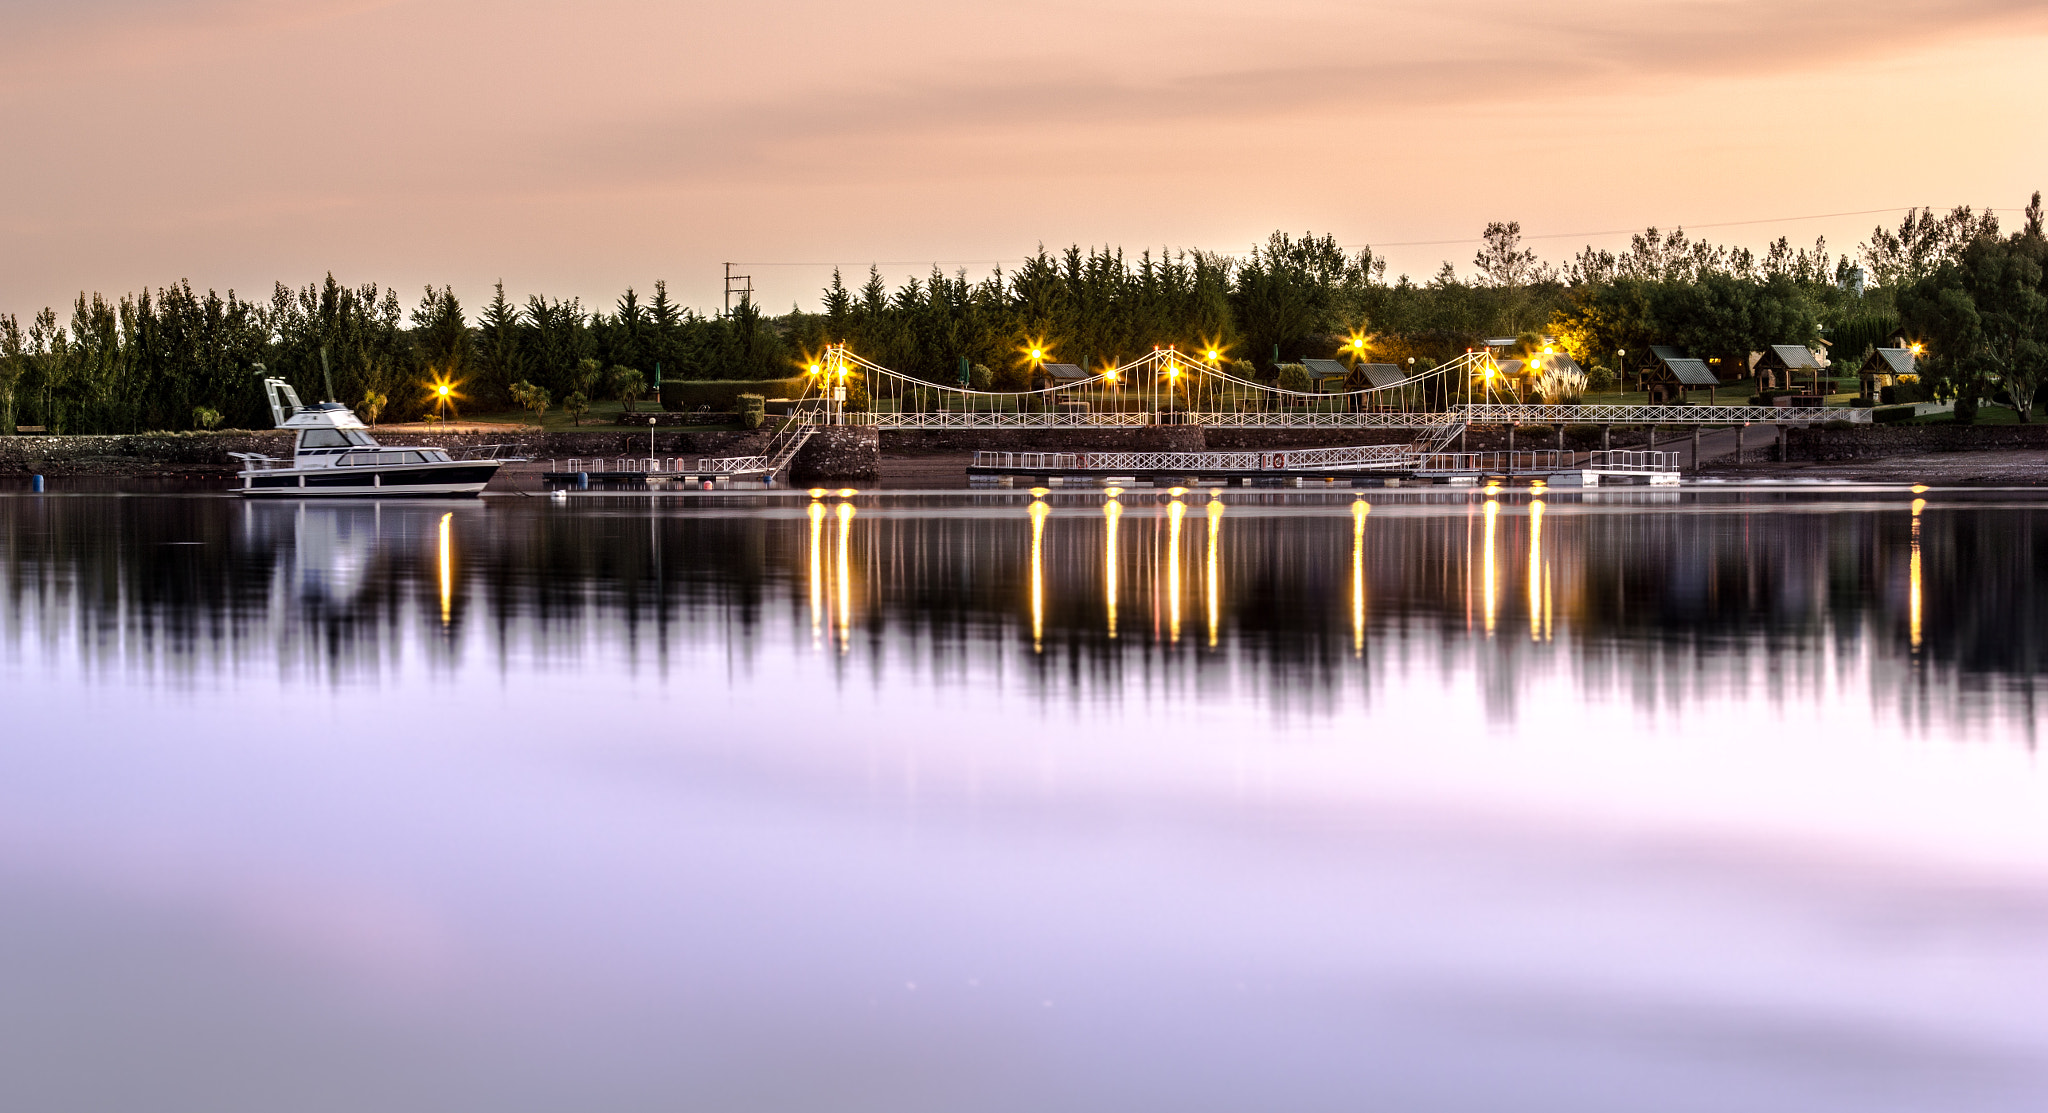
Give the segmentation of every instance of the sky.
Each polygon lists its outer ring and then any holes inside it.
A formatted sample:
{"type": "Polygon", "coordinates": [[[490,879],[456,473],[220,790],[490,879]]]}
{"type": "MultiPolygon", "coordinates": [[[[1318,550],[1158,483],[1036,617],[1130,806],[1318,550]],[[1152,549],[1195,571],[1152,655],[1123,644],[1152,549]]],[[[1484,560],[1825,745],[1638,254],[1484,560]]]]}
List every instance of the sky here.
{"type": "Polygon", "coordinates": [[[1276,229],[1330,233],[1349,249],[1375,245],[1399,272],[1427,275],[1448,258],[1466,274],[1485,222],[1516,219],[1547,259],[1565,260],[1586,244],[1623,249],[1631,229],[1680,225],[1721,242],[1760,246],[1779,235],[1850,248],[1915,205],[2017,208],[2048,181],[2048,115],[2040,111],[2048,3],[2025,0],[1590,0],[1582,3],[1076,0],[688,3],[460,4],[430,0],[0,0],[0,125],[8,139],[0,188],[0,312],[25,316],[87,290],[117,293],[179,280],[248,296],[324,277],[396,286],[410,304],[425,284],[450,284],[473,313],[500,279],[516,301],[536,292],[602,306],[661,277],[684,303],[717,308],[725,262],[738,263],[769,310],[813,306],[834,265],[861,276],[876,262],[893,284],[937,266],[979,277],[1045,243],[1244,252],[1276,229]]]}

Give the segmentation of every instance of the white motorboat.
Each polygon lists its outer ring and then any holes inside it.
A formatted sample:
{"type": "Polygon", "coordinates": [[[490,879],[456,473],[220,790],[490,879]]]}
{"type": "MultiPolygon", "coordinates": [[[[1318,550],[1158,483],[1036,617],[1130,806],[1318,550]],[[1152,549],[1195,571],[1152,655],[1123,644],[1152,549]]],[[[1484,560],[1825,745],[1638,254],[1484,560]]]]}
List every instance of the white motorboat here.
{"type": "Polygon", "coordinates": [[[429,447],[386,447],[379,444],[347,406],[332,401],[303,405],[289,383],[266,377],[264,385],[278,428],[297,431],[293,457],[287,460],[256,453],[231,453],[244,464],[236,494],[254,497],[415,497],[472,496],[480,493],[506,459],[454,459],[445,449],[429,447]]]}

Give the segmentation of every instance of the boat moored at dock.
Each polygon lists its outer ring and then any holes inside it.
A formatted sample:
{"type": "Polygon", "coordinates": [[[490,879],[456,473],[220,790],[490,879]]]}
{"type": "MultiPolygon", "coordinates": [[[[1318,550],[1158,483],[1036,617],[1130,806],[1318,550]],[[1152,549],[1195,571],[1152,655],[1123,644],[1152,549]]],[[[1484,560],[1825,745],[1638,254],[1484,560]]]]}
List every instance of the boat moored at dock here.
{"type": "Polygon", "coordinates": [[[347,406],[332,401],[303,405],[291,386],[278,379],[263,380],[279,428],[296,432],[293,456],[288,460],[255,453],[233,453],[244,464],[235,493],[251,497],[428,497],[473,496],[481,492],[507,459],[457,459],[439,447],[390,447],[379,444],[347,406]]]}

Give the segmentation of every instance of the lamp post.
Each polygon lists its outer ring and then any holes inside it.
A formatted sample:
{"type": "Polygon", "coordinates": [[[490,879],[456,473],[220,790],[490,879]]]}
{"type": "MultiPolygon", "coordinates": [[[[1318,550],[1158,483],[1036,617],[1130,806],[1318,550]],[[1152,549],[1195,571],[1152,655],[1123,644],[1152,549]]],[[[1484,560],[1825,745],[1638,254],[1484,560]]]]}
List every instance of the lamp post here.
{"type": "Polygon", "coordinates": [[[1626,391],[1625,372],[1625,363],[1626,349],[1617,349],[1617,362],[1616,369],[1617,387],[1621,390],[1626,391]]]}
{"type": "Polygon", "coordinates": [[[437,418],[440,422],[445,423],[452,389],[448,383],[441,383],[436,386],[436,396],[437,418]]]}

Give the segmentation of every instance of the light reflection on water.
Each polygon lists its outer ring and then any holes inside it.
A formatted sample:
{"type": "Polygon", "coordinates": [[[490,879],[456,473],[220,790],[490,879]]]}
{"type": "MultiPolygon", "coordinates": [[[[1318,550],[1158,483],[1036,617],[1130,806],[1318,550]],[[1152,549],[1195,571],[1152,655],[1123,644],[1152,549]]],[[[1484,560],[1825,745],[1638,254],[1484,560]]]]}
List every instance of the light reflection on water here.
{"type": "Polygon", "coordinates": [[[0,779],[0,1028],[0,1105],[274,1109],[315,1091],[343,1108],[710,1108],[2027,1109],[2048,1080],[2048,798],[2032,758],[2047,619],[2048,507],[1998,496],[1852,500],[1656,492],[1294,493],[1130,490],[926,496],[272,505],[203,498],[0,498],[0,677],[14,696],[0,779]]]}

